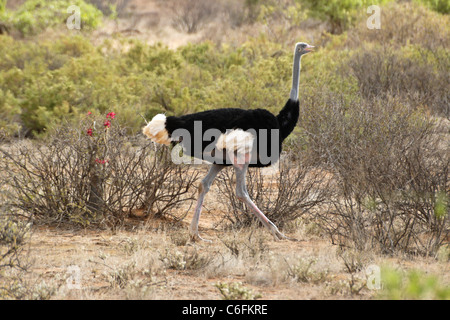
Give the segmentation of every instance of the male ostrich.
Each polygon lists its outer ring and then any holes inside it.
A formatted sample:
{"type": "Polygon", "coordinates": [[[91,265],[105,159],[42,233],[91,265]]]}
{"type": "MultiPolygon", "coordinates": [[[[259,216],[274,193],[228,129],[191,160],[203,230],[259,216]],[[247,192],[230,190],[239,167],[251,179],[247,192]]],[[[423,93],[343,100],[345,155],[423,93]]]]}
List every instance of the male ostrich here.
{"type": "Polygon", "coordinates": [[[232,165],[236,173],[236,196],[245,203],[262,223],[272,234],[276,240],[283,239],[292,240],[279,231],[277,227],[261,212],[250,198],[246,188],[245,176],[248,167],[265,167],[277,162],[280,155],[282,142],[293,130],[299,118],[299,106],[298,93],[301,57],[311,51],[313,46],[301,42],[296,44],[294,54],[292,84],[289,99],[277,116],[264,109],[245,110],[236,108],[226,108],[206,111],[177,117],[173,116],[166,117],[163,113],[156,115],[143,129],[143,133],[155,142],[168,145],[179,143],[183,146],[184,153],[195,158],[210,161],[212,165],[208,173],[199,186],[199,193],[194,215],[190,228],[190,235],[193,240],[199,239],[203,241],[198,232],[198,225],[204,198],[217,174],[226,166],[232,165]],[[263,157],[262,151],[266,151],[266,157],[269,149],[268,160],[262,161],[263,157]]]}

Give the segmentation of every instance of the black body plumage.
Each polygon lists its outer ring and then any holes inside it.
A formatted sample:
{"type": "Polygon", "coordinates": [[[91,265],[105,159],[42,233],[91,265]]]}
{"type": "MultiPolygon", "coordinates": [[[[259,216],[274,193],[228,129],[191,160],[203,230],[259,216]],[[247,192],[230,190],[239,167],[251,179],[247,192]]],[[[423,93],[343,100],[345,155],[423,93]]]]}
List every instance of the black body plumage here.
{"type": "MultiPolygon", "coordinates": [[[[281,151],[282,142],[293,130],[299,118],[299,101],[289,99],[284,107],[277,116],[264,109],[252,109],[248,110],[235,108],[227,108],[211,110],[176,117],[170,116],[166,118],[165,128],[174,143],[184,142],[175,134],[177,129],[185,129],[190,135],[196,139],[195,135],[200,133],[198,125],[201,123],[201,137],[208,129],[216,129],[223,133],[232,130],[240,129],[244,131],[251,130],[256,133],[253,148],[253,159],[248,166],[253,167],[266,167],[276,162],[279,158],[281,151]],[[261,143],[265,143],[264,148],[266,157],[264,159],[270,158],[270,161],[264,160],[260,157],[261,143]],[[277,135],[277,142],[274,151],[272,145],[276,138],[272,135],[277,135]],[[194,128],[197,121],[197,129],[194,128]]],[[[200,159],[204,159],[204,151],[206,147],[212,143],[217,143],[213,138],[209,140],[201,138],[202,143],[201,152],[194,148],[193,142],[187,147],[183,145],[186,154],[200,159]]],[[[231,161],[226,161],[226,164],[230,165],[231,161]]],[[[226,157],[225,150],[222,156],[226,157]]]]}

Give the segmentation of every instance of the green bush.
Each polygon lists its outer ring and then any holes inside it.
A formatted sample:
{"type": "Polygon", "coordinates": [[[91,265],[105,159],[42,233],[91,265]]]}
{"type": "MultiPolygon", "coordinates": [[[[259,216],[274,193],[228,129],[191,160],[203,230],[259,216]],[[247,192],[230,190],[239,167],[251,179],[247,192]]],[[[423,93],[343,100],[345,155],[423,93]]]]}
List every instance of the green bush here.
{"type": "MultiPolygon", "coordinates": [[[[137,40],[118,38],[94,45],[87,35],[69,36],[23,41],[0,35],[0,113],[7,116],[3,125],[3,132],[16,133],[19,126],[29,136],[42,134],[66,118],[77,120],[88,111],[106,112],[113,109],[121,116],[119,121],[132,133],[139,132],[143,124],[140,113],[147,119],[163,111],[168,115],[177,115],[209,109],[227,107],[250,108],[266,108],[276,114],[284,104],[289,94],[292,63],[292,48],[269,40],[264,36],[251,39],[239,46],[227,44],[217,45],[210,42],[191,44],[172,50],[162,44],[148,45],[137,40]]],[[[366,34],[359,28],[340,36],[326,36],[322,46],[312,54],[303,59],[300,92],[301,99],[323,89],[333,92],[345,92],[344,99],[353,101],[362,93],[365,99],[371,99],[377,92],[382,94],[396,92],[416,106],[426,106],[434,112],[445,115],[448,97],[446,90],[448,62],[447,55],[444,39],[447,18],[420,6],[413,6],[414,17],[420,18],[413,32],[406,31],[396,37],[379,31],[366,34]],[[396,42],[395,48],[388,50],[392,54],[388,57],[374,42],[396,42]],[[422,45],[414,34],[422,32],[422,45]],[[372,83],[370,76],[378,77],[379,81],[372,83]],[[390,65],[401,72],[391,73],[390,65]],[[431,36],[427,38],[425,30],[429,30],[431,36]],[[365,72],[370,67],[376,72],[365,72]]],[[[405,8],[402,6],[388,7],[399,14],[405,8]]],[[[255,2],[255,5],[272,5],[270,2],[255,2]]],[[[408,20],[401,15],[402,24],[409,25],[408,20]]]]}
{"type": "MultiPolygon", "coordinates": [[[[373,1],[365,0],[303,0],[310,11],[310,15],[320,19],[326,21],[330,24],[330,31],[336,34],[341,33],[344,31],[354,23],[358,15],[360,15],[361,11],[365,12],[366,8],[373,4],[373,1]]],[[[382,5],[391,0],[382,0],[375,3],[378,5],[382,5]]]]}
{"type": "Polygon", "coordinates": [[[47,130],[69,115],[75,119],[88,111],[107,112],[111,107],[123,116],[120,121],[132,132],[138,132],[143,123],[140,113],[149,118],[162,111],[176,115],[208,109],[226,107],[253,108],[263,107],[277,112],[287,99],[291,74],[291,50],[283,50],[280,56],[274,60],[266,51],[275,52],[280,46],[256,39],[239,48],[227,46],[217,47],[210,43],[192,44],[174,51],[160,44],[150,46],[137,41],[120,40],[119,49],[112,49],[108,41],[95,48],[84,36],[60,37],[51,41],[23,42],[4,36],[0,39],[0,88],[5,92],[9,91],[15,99],[15,106],[21,109],[21,121],[26,130],[34,134],[47,130]]]}
{"type": "Polygon", "coordinates": [[[450,2],[447,0],[414,0],[415,2],[423,4],[433,10],[443,14],[449,14],[450,12],[450,2]]]}
{"type": "Polygon", "coordinates": [[[10,91],[5,92],[0,88],[0,139],[3,137],[7,137],[17,133],[20,128],[19,123],[20,115],[21,111],[16,100],[10,91]]]}
{"type": "MultiPolygon", "coordinates": [[[[328,22],[330,31],[335,34],[341,33],[351,27],[359,19],[363,20],[365,25],[368,16],[366,10],[369,6],[374,5],[381,6],[382,22],[382,30],[387,24],[398,25],[394,19],[384,17],[393,15],[392,8],[402,7],[403,12],[395,12],[394,17],[398,14],[402,16],[409,13],[408,18],[411,25],[416,24],[416,17],[411,16],[411,10],[430,11],[425,9],[429,8],[442,14],[449,14],[450,10],[450,2],[447,0],[414,0],[411,2],[402,3],[401,1],[385,0],[375,2],[368,0],[300,0],[309,11],[308,15],[315,18],[328,22]],[[425,10],[417,9],[424,6],[425,10]]],[[[397,33],[401,34],[403,30],[396,29],[397,33]]],[[[423,13],[428,16],[428,12],[423,13]]]]}
{"type": "Polygon", "coordinates": [[[28,0],[17,9],[17,11],[10,12],[10,18],[12,25],[24,35],[33,35],[39,33],[47,28],[62,27],[66,28],[65,24],[68,18],[72,13],[66,11],[70,6],[74,5],[80,8],[81,20],[81,28],[90,29],[96,28],[100,24],[103,15],[98,9],[82,0],[55,0],[51,1],[37,0],[28,0]]]}
{"type": "Polygon", "coordinates": [[[11,97],[11,108],[20,110],[20,123],[29,134],[41,133],[69,117],[76,120],[82,115],[89,111],[106,112],[112,108],[119,111],[123,117],[120,121],[133,132],[139,131],[143,121],[138,114],[144,112],[143,108],[148,104],[149,97],[145,90],[155,85],[156,75],[134,71],[126,68],[124,59],[120,56],[111,56],[102,54],[85,38],[80,36],[70,37],[62,37],[56,40],[37,43],[17,41],[3,35],[0,39],[0,87],[4,93],[10,92],[11,97]]]}
{"type": "Polygon", "coordinates": [[[425,274],[421,271],[415,270],[404,272],[390,268],[382,268],[381,273],[383,288],[378,297],[382,299],[397,300],[450,300],[450,287],[442,284],[438,277],[434,275],[425,274]]]}

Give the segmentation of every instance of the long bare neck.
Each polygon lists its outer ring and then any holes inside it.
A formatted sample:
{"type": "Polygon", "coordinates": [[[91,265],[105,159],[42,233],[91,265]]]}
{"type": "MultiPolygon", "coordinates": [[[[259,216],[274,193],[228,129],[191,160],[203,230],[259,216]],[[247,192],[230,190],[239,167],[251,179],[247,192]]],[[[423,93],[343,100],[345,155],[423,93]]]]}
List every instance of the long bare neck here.
{"type": "Polygon", "coordinates": [[[294,101],[298,101],[299,80],[300,80],[301,59],[301,54],[297,51],[299,50],[295,50],[293,66],[292,86],[290,94],[290,99],[294,101]]]}

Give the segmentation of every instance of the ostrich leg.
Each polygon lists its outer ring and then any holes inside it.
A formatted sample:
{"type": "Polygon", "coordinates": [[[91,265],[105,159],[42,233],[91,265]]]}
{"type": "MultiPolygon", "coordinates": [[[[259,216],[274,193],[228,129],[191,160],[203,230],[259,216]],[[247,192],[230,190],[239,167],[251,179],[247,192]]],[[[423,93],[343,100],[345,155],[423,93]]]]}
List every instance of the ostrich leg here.
{"type": "Polygon", "coordinates": [[[213,164],[205,178],[202,180],[199,186],[199,195],[198,197],[194,215],[190,227],[190,235],[192,240],[194,241],[198,239],[203,241],[212,242],[209,240],[204,239],[199,236],[198,229],[199,220],[201,213],[203,201],[206,194],[209,190],[212,183],[216,177],[219,172],[225,167],[222,165],[213,164]]]}
{"type": "Polygon", "coordinates": [[[276,240],[286,239],[288,240],[297,241],[296,239],[290,238],[281,233],[278,229],[259,209],[250,198],[247,191],[246,184],[246,175],[248,164],[242,166],[234,166],[236,174],[236,194],[239,200],[245,203],[262,223],[272,234],[276,240]]]}

